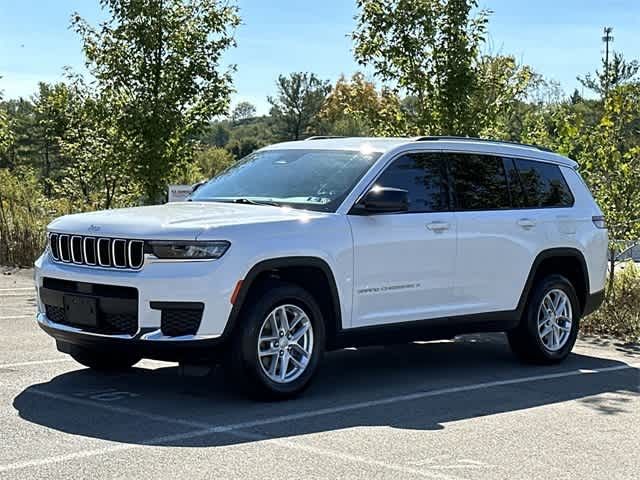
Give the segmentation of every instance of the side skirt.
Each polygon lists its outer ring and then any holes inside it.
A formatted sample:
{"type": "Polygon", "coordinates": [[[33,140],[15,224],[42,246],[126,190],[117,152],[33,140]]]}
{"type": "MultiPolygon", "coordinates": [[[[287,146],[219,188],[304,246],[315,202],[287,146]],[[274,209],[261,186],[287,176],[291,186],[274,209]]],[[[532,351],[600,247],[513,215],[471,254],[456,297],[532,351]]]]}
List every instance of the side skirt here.
{"type": "Polygon", "coordinates": [[[519,310],[515,310],[449,317],[445,317],[390,324],[343,329],[339,331],[328,349],[336,349],[354,346],[379,345],[385,345],[423,340],[433,340],[448,339],[460,334],[486,332],[498,332],[505,331],[515,328],[519,323],[521,314],[519,310]]]}

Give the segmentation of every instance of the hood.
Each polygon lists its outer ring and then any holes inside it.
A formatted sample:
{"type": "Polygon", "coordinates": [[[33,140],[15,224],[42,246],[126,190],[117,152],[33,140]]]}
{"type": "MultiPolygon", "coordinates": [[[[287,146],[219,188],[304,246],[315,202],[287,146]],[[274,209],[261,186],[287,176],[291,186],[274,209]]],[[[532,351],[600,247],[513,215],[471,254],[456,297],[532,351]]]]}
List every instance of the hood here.
{"type": "Polygon", "coordinates": [[[49,224],[48,229],[54,232],[85,235],[130,238],[153,239],[194,240],[207,230],[228,226],[277,222],[297,220],[303,220],[327,215],[323,213],[265,205],[251,205],[208,202],[177,202],[161,205],[108,210],[69,215],[58,218],[49,224]]]}

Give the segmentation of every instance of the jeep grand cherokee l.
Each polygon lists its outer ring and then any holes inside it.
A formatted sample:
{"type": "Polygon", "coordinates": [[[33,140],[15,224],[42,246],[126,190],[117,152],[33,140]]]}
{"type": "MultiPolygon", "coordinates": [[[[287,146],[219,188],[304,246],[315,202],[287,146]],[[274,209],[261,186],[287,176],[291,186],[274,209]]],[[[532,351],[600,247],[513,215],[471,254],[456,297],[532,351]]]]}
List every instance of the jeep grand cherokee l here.
{"type": "Polygon", "coordinates": [[[143,357],[180,362],[223,362],[229,377],[255,395],[281,399],[302,391],[309,383],[325,351],[348,346],[446,338],[469,332],[504,331],[515,354],[526,362],[553,363],[567,358],[576,340],[580,318],[597,308],[602,301],[607,259],[607,233],[603,216],[580,176],[575,161],[537,147],[465,138],[437,137],[405,138],[319,138],[273,145],[254,152],[196,190],[188,202],[69,215],[54,220],[48,227],[48,247],[36,263],[39,325],[56,340],[58,349],[95,370],[129,368],[143,357]]]}

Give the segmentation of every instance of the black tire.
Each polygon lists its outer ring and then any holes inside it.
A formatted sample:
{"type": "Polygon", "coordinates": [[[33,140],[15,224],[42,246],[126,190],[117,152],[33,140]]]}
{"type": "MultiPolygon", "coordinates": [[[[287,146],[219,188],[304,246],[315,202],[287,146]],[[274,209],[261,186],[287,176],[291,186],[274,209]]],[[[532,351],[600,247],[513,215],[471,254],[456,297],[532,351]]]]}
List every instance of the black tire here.
{"type": "Polygon", "coordinates": [[[297,285],[276,280],[272,280],[262,285],[247,301],[246,307],[242,311],[237,327],[233,333],[229,351],[225,357],[224,370],[227,377],[234,385],[253,398],[260,400],[281,400],[294,397],[306,389],[317,369],[323,355],[325,346],[325,325],[321,310],[312,294],[297,285]],[[258,356],[258,340],[261,328],[267,316],[277,307],[286,304],[295,305],[303,310],[309,319],[313,333],[313,346],[309,362],[303,372],[296,378],[287,383],[277,383],[270,379],[264,372],[258,356]]]}
{"type": "Polygon", "coordinates": [[[579,329],[579,324],[581,313],[581,307],[574,288],[570,281],[562,275],[552,274],[538,281],[534,286],[527,302],[523,316],[518,327],[506,333],[512,350],[522,362],[539,364],[552,364],[561,362],[569,355],[576,341],[579,329]],[[538,313],[544,298],[551,290],[560,290],[565,293],[571,303],[572,317],[571,327],[565,344],[559,349],[554,351],[549,349],[540,337],[538,330],[538,313]]]}
{"type": "Polygon", "coordinates": [[[120,353],[116,354],[107,352],[87,350],[76,350],[71,354],[72,358],[77,362],[87,367],[97,371],[108,372],[127,370],[140,361],[141,357],[133,355],[120,353]]]}

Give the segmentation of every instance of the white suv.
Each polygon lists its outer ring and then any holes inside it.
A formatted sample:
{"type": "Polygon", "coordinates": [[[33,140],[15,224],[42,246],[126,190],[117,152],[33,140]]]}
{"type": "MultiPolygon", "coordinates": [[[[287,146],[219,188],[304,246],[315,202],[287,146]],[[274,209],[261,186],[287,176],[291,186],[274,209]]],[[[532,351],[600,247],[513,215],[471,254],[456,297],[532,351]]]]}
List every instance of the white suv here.
{"type": "Polygon", "coordinates": [[[188,202],[63,216],[49,224],[47,251],[36,261],[39,325],[56,340],[58,349],[93,369],[129,368],[143,357],[188,363],[223,361],[230,378],[262,397],[284,398],[305,389],[326,350],[350,346],[448,338],[467,332],[506,331],[513,351],[523,360],[550,363],[565,359],[575,343],[580,318],[597,308],[602,301],[607,261],[607,232],[602,214],[577,171],[575,161],[533,146],[452,137],[390,138],[317,138],[273,145],[253,153],[195,191],[188,202]]]}

